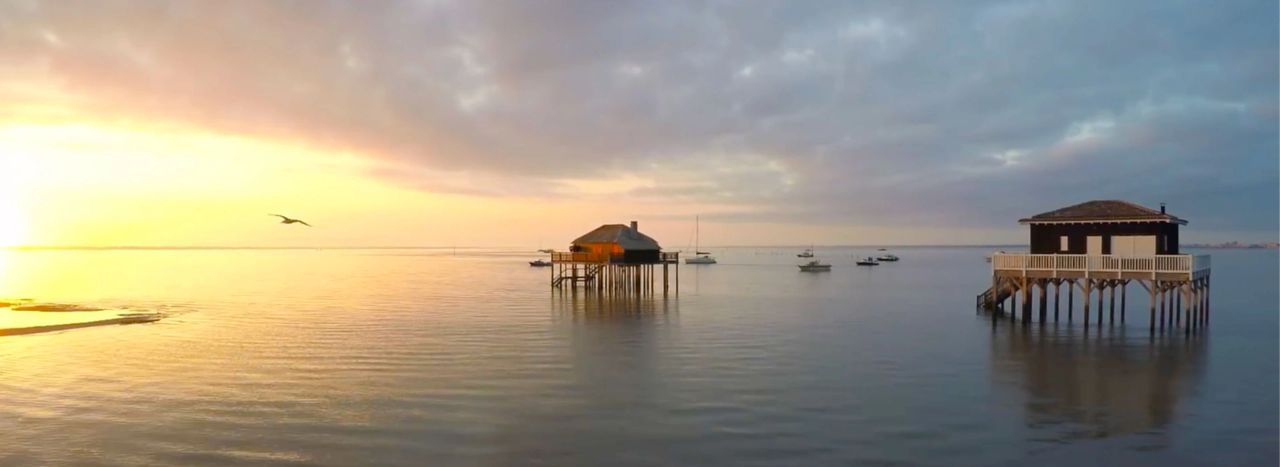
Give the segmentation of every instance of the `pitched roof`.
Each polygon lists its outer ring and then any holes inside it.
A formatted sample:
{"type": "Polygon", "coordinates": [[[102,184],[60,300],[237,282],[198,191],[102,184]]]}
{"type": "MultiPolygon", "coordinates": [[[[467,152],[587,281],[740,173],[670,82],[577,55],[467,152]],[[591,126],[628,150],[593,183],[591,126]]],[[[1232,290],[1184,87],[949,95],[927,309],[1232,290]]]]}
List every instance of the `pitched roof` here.
{"type": "Polygon", "coordinates": [[[1187,221],[1172,215],[1125,201],[1117,200],[1094,200],[1042,213],[1019,220],[1019,223],[1029,224],[1034,223],[1108,221],[1131,221],[1168,222],[1186,225],[1187,221]]]}
{"type": "Polygon", "coordinates": [[[572,242],[573,244],[590,243],[617,243],[625,250],[660,250],[661,248],[656,240],[642,233],[632,230],[629,226],[621,224],[605,224],[579,237],[572,242]]]}

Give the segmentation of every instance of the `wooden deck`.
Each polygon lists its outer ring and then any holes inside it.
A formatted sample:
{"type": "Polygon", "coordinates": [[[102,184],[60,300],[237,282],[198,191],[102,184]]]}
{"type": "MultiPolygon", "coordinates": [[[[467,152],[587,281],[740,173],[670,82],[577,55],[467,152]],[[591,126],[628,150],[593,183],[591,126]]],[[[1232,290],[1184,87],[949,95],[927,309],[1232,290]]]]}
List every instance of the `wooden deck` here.
{"type": "Polygon", "coordinates": [[[976,296],[976,305],[980,311],[987,310],[1017,320],[1019,307],[1023,324],[1031,323],[1035,314],[1042,325],[1051,319],[1056,322],[1060,318],[1061,290],[1066,285],[1066,321],[1074,320],[1075,291],[1081,292],[1081,317],[1088,329],[1092,311],[1096,311],[1096,324],[1102,327],[1104,318],[1104,307],[1109,308],[1107,325],[1114,325],[1117,316],[1122,326],[1126,321],[1127,285],[1134,281],[1145,290],[1149,298],[1148,323],[1151,331],[1180,328],[1186,335],[1208,328],[1210,309],[1210,280],[1211,264],[1209,255],[1160,255],[1138,256],[1054,254],[997,253],[992,256],[992,286],[976,296]],[[1053,310],[1051,318],[1048,310],[1051,301],[1053,310]],[[1038,300],[1038,313],[1032,311],[1038,300]],[[1117,294],[1120,307],[1116,314],[1117,294]],[[1090,308],[1096,297],[1096,308],[1090,308]]]}
{"type": "Polygon", "coordinates": [[[1090,278],[1097,279],[1137,279],[1189,281],[1208,276],[1211,265],[1209,255],[1166,255],[1136,256],[998,253],[992,256],[993,274],[999,277],[1055,278],[1076,279],[1090,278]]]}
{"type": "Polygon", "coordinates": [[[630,261],[622,255],[585,252],[554,252],[550,254],[552,263],[550,284],[554,288],[568,287],[575,290],[580,286],[587,291],[615,294],[640,294],[654,292],[659,286],[665,295],[673,284],[677,295],[679,290],[679,267],[673,269],[669,266],[678,265],[679,252],[658,252],[657,261],[637,262],[633,257],[630,261]]]}
{"type": "MultiPolygon", "coordinates": [[[[551,257],[551,263],[607,264],[629,264],[624,260],[622,255],[617,255],[601,254],[585,252],[552,252],[551,257]]],[[[659,252],[659,262],[651,264],[674,263],[678,262],[679,256],[679,252],[659,252]]],[[[645,264],[643,263],[629,263],[632,264],[645,264]]]]}

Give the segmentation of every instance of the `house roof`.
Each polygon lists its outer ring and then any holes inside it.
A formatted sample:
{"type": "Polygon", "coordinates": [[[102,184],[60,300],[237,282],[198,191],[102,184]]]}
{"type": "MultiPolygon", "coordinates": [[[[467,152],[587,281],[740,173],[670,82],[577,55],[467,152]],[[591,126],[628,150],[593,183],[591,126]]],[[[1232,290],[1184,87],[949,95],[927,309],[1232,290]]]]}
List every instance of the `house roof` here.
{"type": "Polygon", "coordinates": [[[1019,223],[1027,224],[1048,223],[1088,222],[1168,222],[1184,225],[1188,222],[1175,216],[1129,202],[1120,200],[1094,200],[1042,213],[1026,218],[1020,219],[1019,223]]]}
{"type": "Polygon", "coordinates": [[[605,224],[579,237],[572,242],[573,244],[594,243],[617,243],[625,250],[660,250],[661,248],[656,240],[642,233],[632,230],[629,226],[621,224],[605,224]]]}

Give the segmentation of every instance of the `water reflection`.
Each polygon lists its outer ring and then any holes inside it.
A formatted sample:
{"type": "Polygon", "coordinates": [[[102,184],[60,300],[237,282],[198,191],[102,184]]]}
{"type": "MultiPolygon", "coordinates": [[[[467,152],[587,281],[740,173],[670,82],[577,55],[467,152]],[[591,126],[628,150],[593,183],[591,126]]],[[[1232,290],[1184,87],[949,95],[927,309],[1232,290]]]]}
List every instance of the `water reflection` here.
{"type": "Polygon", "coordinates": [[[621,295],[601,294],[596,292],[568,290],[556,290],[552,295],[552,309],[558,317],[569,317],[575,320],[608,320],[626,317],[646,317],[664,319],[670,314],[678,311],[678,300],[674,294],[664,295],[660,292],[649,294],[631,294],[621,295]]]}
{"type": "Polygon", "coordinates": [[[1162,432],[1177,416],[1180,403],[1203,378],[1206,342],[1202,339],[1178,337],[1152,338],[1141,332],[1127,337],[1124,330],[1092,335],[1073,328],[1064,329],[1005,326],[992,330],[992,357],[995,378],[1025,391],[1026,424],[1049,441],[1065,442],[1085,438],[1103,438],[1142,432],[1162,432]]]}

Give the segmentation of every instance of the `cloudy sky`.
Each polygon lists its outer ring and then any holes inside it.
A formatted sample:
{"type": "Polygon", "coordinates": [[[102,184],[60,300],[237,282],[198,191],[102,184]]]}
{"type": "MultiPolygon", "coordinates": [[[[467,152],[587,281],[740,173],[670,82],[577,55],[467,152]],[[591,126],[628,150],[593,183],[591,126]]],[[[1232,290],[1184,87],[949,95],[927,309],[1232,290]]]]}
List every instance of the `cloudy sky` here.
{"type": "Polygon", "coordinates": [[[687,244],[694,214],[702,215],[705,244],[996,243],[1023,239],[1016,218],[1087,200],[1118,198],[1153,206],[1162,201],[1191,222],[1184,236],[1191,240],[1276,240],[1278,225],[1278,13],[1275,1],[697,2],[255,1],[0,1],[0,167],[13,182],[0,189],[0,242],[32,244],[557,245],[596,225],[638,219],[669,246],[687,244]],[[278,210],[309,218],[319,227],[311,231],[282,230],[262,214],[278,210]]]}

